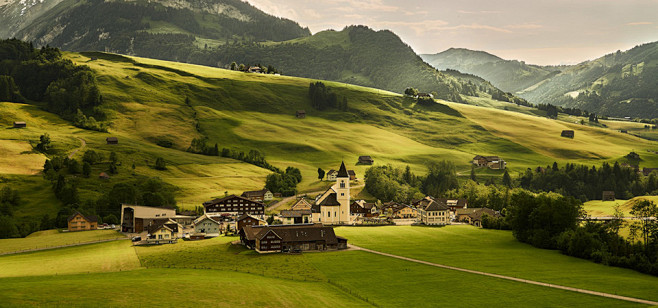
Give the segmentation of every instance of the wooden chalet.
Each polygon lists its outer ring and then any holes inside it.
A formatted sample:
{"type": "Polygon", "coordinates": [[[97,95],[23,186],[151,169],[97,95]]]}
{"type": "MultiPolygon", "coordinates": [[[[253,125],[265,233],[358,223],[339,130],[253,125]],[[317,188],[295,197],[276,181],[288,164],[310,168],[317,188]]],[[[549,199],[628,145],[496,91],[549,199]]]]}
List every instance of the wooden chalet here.
{"type": "Polygon", "coordinates": [[[351,181],[356,180],[356,174],[354,170],[348,170],[349,178],[351,181]]]}
{"type": "Polygon", "coordinates": [[[77,211],[68,217],[68,231],[81,231],[96,230],[98,227],[98,217],[94,215],[86,216],[77,211]]]}
{"type": "Polygon", "coordinates": [[[239,230],[241,243],[247,247],[255,250],[260,253],[282,252],[293,251],[319,251],[345,249],[347,248],[347,239],[336,236],[332,227],[326,227],[321,224],[302,224],[300,225],[285,225],[263,226],[246,226],[239,230]]]}
{"type": "Polygon", "coordinates": [[[478,167],[485,166],[491,169],[496,170],[505,169],[507,163],[501,158],[497,156],[485,156],[477,155],[472,159],[472,163],[478,167]]]}
{"type": "Polygon", "coordinates": [[[603,191],[602,194],[602,201],[615,201],[615,192],[613,191],[603,191]]]}
{"type": "Polygon", "coordinates": [[[260,67],[256,66],[252,66],[247,69],[248,74],[249,73],[262,73],[262,71],[260,67]]]}
{"type": "Polygon", "coordinates": [[[412,207],[412,206],[400,203],[394,202],[388,202],[383,204],[381,209],[381,213],[391,218],[398,219],[416,218],[418,215],[418,210],[412,207]]]}
{"type": "Polygon", "coordinates": [[[312,206],[305,198],[300,198],[291,208],[291,210],[311,210],[312,206]]]}
{"type": "Polygon", "coordinates": [[[298,118],[302,119],[306,117],[306,111],[304,110],[297,110],[296,113],[296,118],[298,118]]]}
{"type": "Polygon", "coordinates": [[[106,140],[106,144],[112,144],[110,145],[118,144],[118,138],[116,137],[107,137],[106,140]]]}
{"type": "Polygon", "coordinates": [[[262,202],[263,201],[271,201],[273,198],[273,194],[267,189],[265,188],[261,190],[251,191],[246,191],[240,196],[248,199],[250,199],[249,200],[262,202]]]}
{"type": "Polygon", "coordinates": [[[460,209],[456,211],[455,215],[455,219],[460,222],[464,222],[468,223],[477,227],[482,227],[481,222],[482,218],[485,214],[491,217],[502,217],[500,212],[487,208],[468,208],[466,209],[460,209]]]}
{"type": "Polygon", "coordinates": [[[212,200],[203,203],[204,211],[207,214],[212,215],[216,215],[224,213],[238,215],[246,214],[264,216],[265,207],[263,203],[257,201],[253,201],[246,198],[234,195],[231,195],[226,197],[212,200]]]}
{"type": "Polygon", "coordinates": [[[561,133],[561,137],[571,138],[573,139],[575,135],[575,132],[572,130],[563,130],[561,133]]]}
{"type": "Polygon", "coordinates": [[[153,219],[146,228],[148,233],[147,243],[154,244],[175,243],[180,236],[179,236],[182,231],[182,227],[174,221],[168,218],[153,219]]]}
{"type": "Polygon", "coordinates": [[[435,97],[432,94],[428,93],[418,93],[417,98],[422,99],[432,99],[435,97]]]}
{"type": "Polygon", "coordinates": [[[338,172],[338,171],[334,169],[330,169],[326,174],[326,179],[329,181],[336,181],[337,176],[338,172]]]}
{"type": "Polygon", "coordinates": [[[310,208],[309,209],[295,210],[282,210],[279,215],[283,223],[287,225],[292,224],[306,224],[311,222],[311,218],[312,212],[310,208]]]}
{"type": "Polygon", "coordinates": [[[13,123],[13,128],[25,128],[27,125],[27,123],[22,121],[16,121],[14,122],[13,123]]]}
{"type": "Polygon", "coordinates": [[[375,162],[374,161],[371,157],[372,156],[359,156],[357,165],[358,164],[365,165],[371,165],[375,162]]]}
{"type": "Polygon", "coordinates": [[[250,226],[267,225],[266,221],[257,217],[247,214],[243,214],[237,219],[236,226],[237,226],[237,230],[241,230],[242,228],[246,226],[250,226]]]}

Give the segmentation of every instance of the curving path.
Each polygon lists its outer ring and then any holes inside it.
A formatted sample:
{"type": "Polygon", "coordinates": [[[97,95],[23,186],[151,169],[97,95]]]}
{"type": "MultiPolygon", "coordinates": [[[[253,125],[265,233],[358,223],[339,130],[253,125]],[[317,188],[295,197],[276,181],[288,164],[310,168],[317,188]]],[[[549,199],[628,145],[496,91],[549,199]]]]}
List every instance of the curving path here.
{"type": "Polygon", "coordinates": [[[582,289],[558,285],[546,283],[513,277],[472,270],[439,264],[391,254],[351,245],[348,245],[351,250],[358,250],[371,253],[398,259],[418,263],[441,268],[474,274],[486,276],[519,282],[529,284],[552,288],[564,290],[614,299],[643,304],[657,306],[658,302],[613,294],[582,289]]]}
{"type": "Polygon", "coordinates": [[[70,159],[79,151],[86,147],[86,141],[84,139],[77,137],[77,139],[81,141],[81,146],[71,152],[68,156],[69,160],[70,159]]]}

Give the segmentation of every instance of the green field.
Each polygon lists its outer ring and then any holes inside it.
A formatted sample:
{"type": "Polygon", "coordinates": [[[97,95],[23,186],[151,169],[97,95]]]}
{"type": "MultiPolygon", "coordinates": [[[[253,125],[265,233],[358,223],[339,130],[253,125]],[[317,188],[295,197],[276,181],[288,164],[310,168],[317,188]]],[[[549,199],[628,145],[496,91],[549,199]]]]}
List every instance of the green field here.
{"type": "Polygon", "coordinates": [[[586,202],[583,205],[584,210],[586,211],[588,215],[593,217],[608,216],[612,216],[614,213],[614,206],[619,205],[626,218],[632,216],[630,213],[633,204],[639,200],[649,200],[658,203],[658,196],[642,196],[640,197],[636,197],[630,200],[624,200],[618,199],[614,201],[608,201],[594,200],[586,202]]]}
{"type": "Polygon", "coordinates": [[[590,261],[562,255],[558,251],[538,249],[515,240],[509,231],[488,230],[467,226],[451,226],[439,228],[395,226],[391,227],[357,228],[343,227],[337,229],[337,234],[348,238],[352,244],[375,250],[436,263],[532,280],[652,300],[658,300],[658,278],[630,270],[596,264],[590,261]]]}
{"type": "MultiPolygon", "coordinates": [[[[110,306],[126,306],[137,301],[144,304],[188,306],[202,304],[221,306],[355,306],[414,307],[490,305],[516,307],[539,306],[637,306],[632,303],[433,267],[360,251],[344,251],[295,255],[279,254],[260,255],[239,245],[230,245],[236,237],[221,237],[203,241],[180,241],[176,244],[133,248],[129,241],[118,241],[0,257],[0,301],[5,305],[13,306],[34,305],[38,306],[89,305],[101,301],[110,306]]],[[[461,226],[452,226],[443,228],[401,227],[338,228],[337,233],[347,236],[355,244],[410,256],[424,260],[569,285],[656,300],[656,278],[625,270],[611,268],[518,243],[512,239],[509,232],[485,230],[461,226]]]]}
{"type": "Polygon", "coordinates": [[[4,253],[18,251],[34,249],[40,249],[58,246],[92,242],[111,239],[124,238],[124,234],[111,230],[99,230],[79,232],[61,232],[58,230],[46,230],[33,233],[26,238],[14,239],[0,239],[0,253],[4,253]]]}

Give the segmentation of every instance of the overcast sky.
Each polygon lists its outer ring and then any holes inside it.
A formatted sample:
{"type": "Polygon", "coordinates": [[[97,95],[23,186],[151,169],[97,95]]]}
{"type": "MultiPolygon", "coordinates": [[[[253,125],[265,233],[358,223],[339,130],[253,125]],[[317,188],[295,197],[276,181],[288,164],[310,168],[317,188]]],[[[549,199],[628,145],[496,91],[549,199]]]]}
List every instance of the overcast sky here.
{"type": "Polygon", "coordinates": [[[348,25],[361,24],[376,29],[389,29],[396,33],[418,53],[436,53],[452,47],[459,47],[486,51],[507,59],[516,59],[535,64],[573,64],[619,50],[625,50],[642,43],[658,41],[658,0],[464,0],[458,1],[430,0],[246,0],[255,6],[268,13],[297,21],[303,26],[309,27],[313,33],[328,29],[341,29],[348,25]]]}

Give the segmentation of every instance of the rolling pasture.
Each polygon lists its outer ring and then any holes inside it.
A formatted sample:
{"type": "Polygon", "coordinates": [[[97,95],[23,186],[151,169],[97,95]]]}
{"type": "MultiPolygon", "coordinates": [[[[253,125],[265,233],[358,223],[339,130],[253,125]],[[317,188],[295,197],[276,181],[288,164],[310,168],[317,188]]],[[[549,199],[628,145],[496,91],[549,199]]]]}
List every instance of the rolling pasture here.
{"type": "Polygon", "coordinates": [[[0,239],[0,253],[4,253],[32,249],[41,249],[59,246],[93,242],[97,241],[121,238],[126,236],[113,230],[98,230],[83,232],[61,232],[58,230],[46,230],[33,233],[25,238],[9,239],[0,239]]]}

